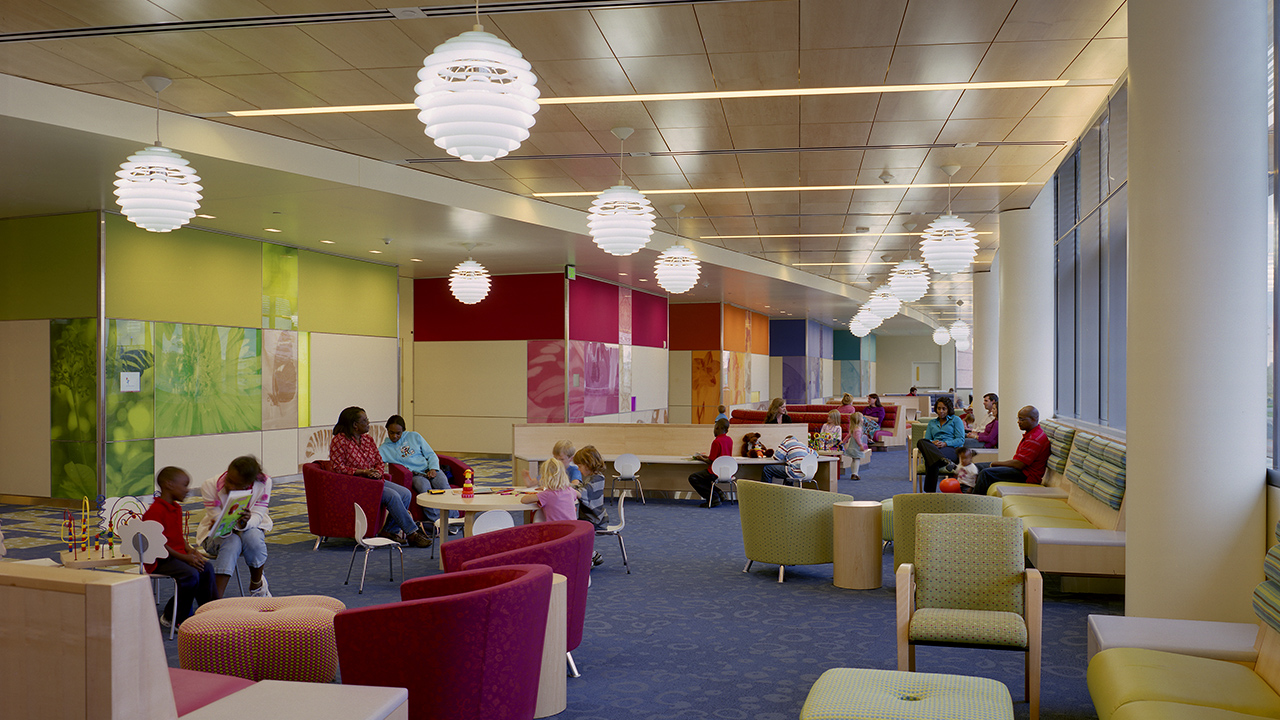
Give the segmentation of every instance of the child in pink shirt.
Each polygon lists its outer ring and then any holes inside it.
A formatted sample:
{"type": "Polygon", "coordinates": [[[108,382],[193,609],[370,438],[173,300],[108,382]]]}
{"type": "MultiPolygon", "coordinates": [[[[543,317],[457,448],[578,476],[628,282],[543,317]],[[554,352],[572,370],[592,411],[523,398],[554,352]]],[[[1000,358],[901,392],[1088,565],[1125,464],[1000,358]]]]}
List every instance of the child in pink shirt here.
{"type": "Polygon", "coordinates": [[[564,466],[559,459],[553,457],[541,465],[541,483],[536,494],[525,494],[520,501],[526,504],[536,503],[542,508],[546,521],[573,520],[578,518],[577,503],[578,492],[571,486],[564,466]]]}

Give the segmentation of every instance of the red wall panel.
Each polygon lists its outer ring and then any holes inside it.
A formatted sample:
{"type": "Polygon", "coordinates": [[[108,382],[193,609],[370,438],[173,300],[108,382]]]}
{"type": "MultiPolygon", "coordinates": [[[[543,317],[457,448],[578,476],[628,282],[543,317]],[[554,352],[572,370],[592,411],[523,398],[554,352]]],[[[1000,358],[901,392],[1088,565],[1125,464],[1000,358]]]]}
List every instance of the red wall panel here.
{"type": "Polygon", "coordinates": [[[670,328],[670,350],[676,351],[689,350],[720,350],[721,338],[721,305],[717,303],[703,303],[701,304],[673,304],[669,306],[670,328]]]}
{"type": "Polygon", "coordinates": [[[632,294],[632,345],[662,348],[667,347],[668,335],[668,303],[665,297],[634,290],[632,294]]]}
{"type": "Polygon", "coordinates": [[[619,342],[619,286],[581,277],[569,282],[569,331],[571,340],[593,341],[615,344],[619,342]]]}
{"type": "Polygon", "coordinates": [[[466,305],[456,300],[449,291],[447,278],[417,279],[414,283],[414,341],[542,340],[564,339],[564,276],[554,274],[493,276],[489,295],[476,305],[466,305]]]}

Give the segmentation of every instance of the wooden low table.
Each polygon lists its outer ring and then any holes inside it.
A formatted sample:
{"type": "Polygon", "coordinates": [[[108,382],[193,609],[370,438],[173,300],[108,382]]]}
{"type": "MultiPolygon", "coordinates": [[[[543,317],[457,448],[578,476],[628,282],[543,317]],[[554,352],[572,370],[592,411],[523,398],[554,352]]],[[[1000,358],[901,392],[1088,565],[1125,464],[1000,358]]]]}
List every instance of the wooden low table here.
{"type": "Polygon", "coordinates": [[[883,550],[882,531],[882,503],[877,501],[842,501],[833,504],[833,585],[848,589],[873,589],[881,587],[883,550]]]}
{"type": "MultiPolygon", "coordinates": [[[[451,489],[439,494],[423,493],[417,495],[416,501],[419,506],[435,508],[441,511],[436,524],[439,541],[442,547],[448,536],[448,518],[450,510],[462,512],[464,522],[464,537],[471,537],[476,515],[490,510],[521,511],[525,512],[525,523],[532,522],[533,514],[539,507],[535,504],[522,504],[521,499],[528,491],[522,488],[504,488],[477,488],[474,498],[462,498],[460,489],[451,489]],[[502,491],[512,491],[503,495],[502,491]]],[[[443,552],[440,561],[443,569],[443,552]]]]}
{"type": "MultiPolygon", "coordinates": [[[[636,455],[642,464],[638,476],[645,492],[656,491],[694,493],[688,482],[689,475],[706,468],[708,463],[695,459],[690,455],[636,455]]],[[[819,456],[819,468],[814,478],[820,490],[835,491],[839,458],[835,456],[819,456]]],[[[759,480],[764,465],[781,465],[782,461],[771,458],[749,458],[734,456],[740,467],[736,475],[737,479],[759,480]]],[[[535,465],[548,456],[516,456],[517,465],[528,469],[532,475],[537,476],[535,465]]],[[[607,464],[606,473],[607,484],[616,473],[611,464],[619,455],[602,455],[607,464]]]]}

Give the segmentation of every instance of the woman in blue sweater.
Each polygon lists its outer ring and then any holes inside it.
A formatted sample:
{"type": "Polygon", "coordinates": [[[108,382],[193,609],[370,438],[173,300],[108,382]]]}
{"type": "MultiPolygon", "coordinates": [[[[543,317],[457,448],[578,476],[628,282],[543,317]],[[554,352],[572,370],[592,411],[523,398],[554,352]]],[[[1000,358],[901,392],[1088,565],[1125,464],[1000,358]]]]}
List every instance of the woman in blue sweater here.
{"type": "Polygon", "coordinates": [[[954,406],[952,398],[948,396],[940,396],[934,405],[936,416],[929,421],[924,438],[917,443],[917,448],[921,454],[925,465],[925,492],[936,492],[937,488],[939,470],[945,466],[950,466],[958,461],[957,450],[964,446],[965,430],[963,422],[954,413],[954,406]]]}
{"type": "MultiPolygon", "coordinates": [[[[404,466],[413,473],[412,483],[414,492],[420,494],[432,489],[450,489],[449,481],[441,467],[438,456],[419,433],[405,430],[406,422],[400,415],[392,415],[386,423],[387,437],[379,447],[379,451],[384,461],[404,466]]],[[[429,522],[425,531],[429,538],[434,531],[434,526],[438,519],[439,512],[436,508],[423,507],[423,515],[429,522]]]]}

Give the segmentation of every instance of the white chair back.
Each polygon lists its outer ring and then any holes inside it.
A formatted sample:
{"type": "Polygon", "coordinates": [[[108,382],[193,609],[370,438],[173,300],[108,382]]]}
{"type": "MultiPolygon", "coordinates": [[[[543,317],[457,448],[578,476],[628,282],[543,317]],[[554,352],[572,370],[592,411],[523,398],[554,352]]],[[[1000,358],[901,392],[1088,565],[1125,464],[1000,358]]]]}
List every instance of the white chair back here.
{"type": "Polygon", "coordinates": [[[800,461],[800,469],[806,480],[812,480],[817,472],[819,464],[818,456],[815,453],[811,452],[800,461]]]}
{"type": "Polygon", "coordinates": [[[354,509],[354,532],[356,542],[362,547],[366,546],[364,539],[368,529],[367,519],[365,513],[358,503],[353,503],[354,509]]]}
{"type": "Polygon", "coordinates": [[[618,513],[618,523],[607,527],[606,532],[613,534],[620,532],[625,526],[625,518],[624,511],[625,495],[619,496],[616,509],[618,513]]]}
{"type": "Polygon", "coordinates": [[[480,514],[475,520],[472,529],[473,536],[498,530],[514,527],[514,521],[510,513],[504,510],[491,510],[480,514]]]}
{"type": "Polygon", "coordinates": [[[725,455],[717,458],[713,461],[711,468],[718,480],[727,481],[733,478],[738,468],[738,462],[734,457],[725,455]]]}
{"type": "Polygon", "coordinates": [[[634,454],[629,453],[621,455],[615,459],[613,465],[620,479],[627,479],[634,478],[641,467],[641,463],[638,457],[634,454]]]}

